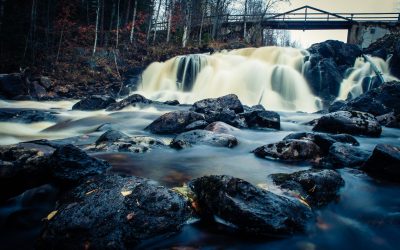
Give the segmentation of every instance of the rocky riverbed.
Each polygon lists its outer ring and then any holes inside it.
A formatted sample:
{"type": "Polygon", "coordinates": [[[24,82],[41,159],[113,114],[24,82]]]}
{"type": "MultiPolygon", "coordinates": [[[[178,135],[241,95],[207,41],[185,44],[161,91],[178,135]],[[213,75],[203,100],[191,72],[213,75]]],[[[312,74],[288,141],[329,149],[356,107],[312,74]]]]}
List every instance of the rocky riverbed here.
{"type": "Polygon", "coordinates": [[[139,249],[212,248],[233,248],[250,247],[256,249],[270,248],[321,249],[353,248],[374,249],[395,249],[398,243],[397,230],[400,223],[398,194],[400,190],[400,136],[398,125],[399,82],[386,83],[354,100],[334,105],[332,112],[304,113],[270,111],[260,105],[251,107],[243,105],[235,94],[198,101],[192,105],[183,105],[175,101],[157,102],[136,94],[119,101],[107,96],[92,96],[79,101],[48,102],[20,101],[3,101],[0,113],[1,142],[0,153],[0,203],[1,243],[4,248],[74,249],[79,248],[139,249]],[[364,98],[371,100],[363,105],[356,104],[364,98]],[[393,117],[389,124],[381,115],[393,117]]]}

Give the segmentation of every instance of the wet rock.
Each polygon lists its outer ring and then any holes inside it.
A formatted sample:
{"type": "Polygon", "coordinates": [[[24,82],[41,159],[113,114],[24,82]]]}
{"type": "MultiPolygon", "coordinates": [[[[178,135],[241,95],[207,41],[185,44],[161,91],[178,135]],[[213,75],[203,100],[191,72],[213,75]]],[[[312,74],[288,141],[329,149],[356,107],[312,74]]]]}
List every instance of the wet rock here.
{"type": "Polygon", "coordinates": [[[112,104],[108,106],[107,111],[117,111],[127,107],[130,106],[136,107],[138,105],[147,105],[152,103],[152,101],[138,94],[134,94],[118,102],[112,104]]]}
{"type": "Polygon", "coordinates": [[[145,136],[133,136],[131,137],[121,132],[113,130],[109,130],[102,135],[101,135],[97,141],[93,145],[89,145],[85,150],[97,152],[125,152],[142,153],[150,151],[151,149],[166,146],[166,144],[162,141],[151,137],[145,136]]]}
{"type": "Polygon", "coordinates": [[[188,131],[198,129],[203,129],[208,126],[209,123],[207,121],[203,120],[198,120],[200,121],[196,121],[192,123],[185,127],[185,131],[188,131]]]}
{"type": "Polygon", "coordinates": [[[105,161],[94,158],[89,156],[85,152],[70,144],[59,146],[49,158],[48,165],[51,167],[52,177],[56,179],[63,184],[71,184],[76,183],[81,180],[90,176],[101,174],[105,172],[112,167],[105,161]]]}
{"type": "Polygon", "coordinates": [[[321,169],[311,169],[288,174],[281,173],[270,175],[274,183],[284,189],[290,190],[292,195],[297,196],[301,196],[309,205],[319,207],[325,205],[339,197],[339,190],[345,183],[340,174],[333,170],[321,169]]]}
{"type": "Polygon", "coordinates": [[[189,186],[195,194],[197,206],[201,216],[205,218],[209,217],[213,215],[219,217],[238,229],[252,235],[269,236],[280,236],[289,235],[298,232],[302,232],[306,231],[307,224],[313,215],[310,209],[298,200],[280,196],[268,191],[258,188],[243,180],[229,176],[206,176],[194,180],[189,183],[189,186]]]}
{"type": "Polygon", "coordinates": [[[214,122],[210,124],[204,129],[215,133],[218,133],[229,134],[234,131],[238,131],[238,129],[230,125],[223,122],[214,122]]]}
{"type": "Polygon", "coordinates": [[[247,112],[243,113],[243,117],[245,118],[247,126],[250,128],[265,128],[280,129],[280,115],[277,113],[272,111],[258,110],[254,110],[256,111],[247,112]]]}
{"type": "Polygon", "coordinates": [[[219,121],[224,122],[233,126],[238,127],[247,127],[245,120],[236,114],[244,112],[243,106],[240,101],[236,95],[231,94],[222,97],[205,99],[194,103],[190,110],[196,112],[201,113],[205,115],[205,120],[209,123],[219,121]]]}
{"type": "Polygon", "coordinates": [[[237,139],[233,135],[217,133],[205,130],[192,130],[187,132],[180,134],[173,139],[170,146],[174,148],[181,149],[189,147],[196,144],[200,144],[214,146],[231,148],[237,145],[238,143],[237,139]]]}
{"type": "Polygon", "coordinates": [[[372,154],[363,166],[363,170],[369,174],[373,176],[398,182],[400,182],[400,147],[386,144],[378,144],[373,151],[372,154]]]}
{"type": "Polygon", "coordinates": [[[31,86],[30,94],[33,98],[41,100],[44,99],[46,99],[47,95],[48,95],[46,89],[38,83],[36,82],[32,82],[30,88],[31,86]]]}
{"type": "Polygon", "coordinates": [[[346,101],[338,100],[339,101],[335,101],[330,105],[328,109],[329,113],[335,112],[338,111],[345,106],[347,102],[346,101]]]}
{"type": "Polygon", "coordinates": [[[204,116],[205,115],[190,111],[174,111],[165,114],[161,116],[154,121],[148,126],[144,129],[149,130],[153,133],[158,134],[167,134],[180,133],[185,131],[187,126],[196,121],[205,120],[204,116]]]}
{"type": "Polygon", "coordinates": [[[121,139],[126,139],[130,137],[122,132],[110,129],[101,135],[96,141],[96,145],[103,143],[113,142],[117,141],[121,139]]]}
{"type": "Polygon", "coordinates": [[[321,117],[317,122],[313,129],[314,131],[334,133],[346,133],[356,135],[362,135],[374,137],[379,137],[382,131],[382,129],[379,123],[373,115],[366,113],[354,111],[337,111],[339,112],[330,113],[321,117]]]}
{"type": "Polygon", "coordinates": [[[345,167],[354,168],[361,167],[366,161],[370,155],[370,153],[357,147],[348,144],[340,143],[334,143],[329,149],[328,155],[321,160],[318,164],[320,167],[329,168],[341,168],[345,167]]]}
{"type": "Polygon", "coordinates": [[[320,147],[320,148],[325,155],[329,152],[329,149],[334,143],[339,142],[346,143],[357,146],[359,145],[358,141],[353,137],[351,135],[345,134],[332,135],[328,134],[320,133],[298,132],[300,133],[293,133],[288,135],[282,139],[283,141],[288,140],[309,140],[313,142],[320,147]]]}
{"type": "Polygon", "coordinates": [[[384,126],[392,128],[400,128],[400,114],[397,115],[393,112],[391,112],[386,114],[378,116],[376,118],[381,125],[384,126]]]}
{"type": "Polygon", "coordinates": [[[12,74],[0,74],[0,97],[2,97],[6,99],[20,99],[20,97],[26,97],[29,95],[28,86],[25,81],[25,76],[24,78],[23,74],[18,73],[14,73],[12,74]]]}
{"type": "Polygon", "coordinates": [[[131,249],[141,241],[152,237],[166,235],[179,231],[191,215],[187,200],[180,195],[147,179],[136,177],[123,177],[115,175],[109,176],[98,176],[75,188],[60,201],[60,205],[56,209],[56,214],[46,222],[46,226],[39,240],[38,249],[82,249],[86,248],[95,249],[131,249]]]}
{"type": "Polygon", "coordinates": [[[116,102],[112,97],[108,96],[93,95],[82,100],[75,104],[72,108],[72,110],[80,110],[91,111],[105,109],[110,105],[116,102]]]}
{"type": "Polygon", "coordinates": [[[44,87],[46,90],[50,89],[51,85],[52,87],[52,82],[50,78],[45,76],[41,76],[39,80],[40,85],[44,87]]]}
{"type": "Polygon", "coordinates": [[[165,101],[164,104],[171,105],[171,106],[175,106],[180,104],[178,100],[173,100],[169,101],[165,101]]]}
{"type": "Polygon", "coordinates": [[[323,42],[314,44],[308,49],[310,56],[304,71],[305,77],[310,84],[311,89],[315,95],[322,97],[325,101],[329,102],[336,98],[342,81],[348,68],[353,67],[354,62],[357,57],[361,56],[362,52],[360,48],[356,45],[347,44],[339,41],[330,40],[323,42]]]}
{"type": "Polygon", "coordinates": [[[253,153],[258,157],[265,158],[269,158],[292,162],[301,161],[306,161],[315,162],[321,157],[322,153],[320,147],[313,142],[308,140],[287,140],[265,145],[253,150],[253,153]]]}
{"type": "Polygon", "coordinates": [[[340,108],[340,110],[351,111],[351,110],[365,112],[378,116],[393,112],[396,114],[400,114],[400,82],[394,81],[393,82],[383,83],[380,87],[376,88],[370,90],[358,97],[352,100],[348,101],[345,105],[340,108]]]}
{"type": "Polygon", "coordinates": [[[244,111],[243,106],[237,96],[233,94],[228,95],[217,98],[211,98],[202,100],[194,103],[191,109],[192,111],[200,113],[216,112],[220,111],[224,109],[228,109],[233,111],[236,113],[241,113],[244,111]]]}
{"type": "Polygon", "coordinates": [[[58,119],[56,115],[55,116],[56,112],[52,112],[39,110],[31,110],[11,109],[0,109],[0,121],[11,122],[30,123],[48,121],[57,121],[58,119]]]}
{"type": "Polygon", "coordinates": [[[38,145],[30,144],[18,144],[20,145],[4,146],[0,147],[0,201],[4,201],[11,197],[19,194],[28,189],[43,183],[50,178],[49,168],[47,162],[48,159],[55,149],[50,147],[42,147],[38,145]]]}

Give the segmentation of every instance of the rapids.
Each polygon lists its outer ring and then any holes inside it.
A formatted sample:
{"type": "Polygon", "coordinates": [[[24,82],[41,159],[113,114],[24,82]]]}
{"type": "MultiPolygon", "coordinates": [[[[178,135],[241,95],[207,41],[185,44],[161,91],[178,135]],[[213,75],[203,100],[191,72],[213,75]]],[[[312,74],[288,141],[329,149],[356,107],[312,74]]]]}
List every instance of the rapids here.
{"type": "Polygon", "coordinates": [[[249,105],[261,104],[272,110],[316,112],[321,108],[321,101],[313,95],[306,81],[302,75],[304,64],[304,56],[309,55],[307,51],[293,48],[275,47],[262,47],[260,48],[248,48],[222,52],[209,55],[195,55],[179,56],[164,62],[156,62],[152,64],[144,71],[141,84],[138,92],[151,99],[163,101],[176,99],[182,103],[191,103],[202,99],[221,96],[232,93],[236,94],[243,103],[249,105]]]}
{"type": "MultiPolygon", "coordinates": [[[[154,239],[140,245],[139,249],[158,248],[162,249],[178,246],[203,247],[207,249],[236,249],[240,248],[263,249],[280,249],[284,248],[301,249],[395,249],[398,242],[398,229],[400,201],[397,195],[400,191],[399,185],[375,180],[363,173],[353,169],[338,170],[347,183],[342,190],[340,200],[317,211],[318,221],[313,232],[308,235],[298,235],[287,239],[271,240],[254,239],[226,230],[222,224],[208,225],[197,222],[186,225],[181,232],[166,239],[154,239]]],[[[127,153],[97,153],[93,155],[106,160],[113,166],[113,171],[150,178],[167,187],[180,186],[194,178],[212,174],[226,174],[245,179],[256,185],[278,192],[267,176],[273,173],[292,172],[310,168],[310,164],[293,165],[256,158],[250,151],[259,146],[278,141],[291,132],[304,131],[311,131],[311,127],[301,124],[319,117],[319,114],[312,114],[288,112],[280,112],[282,130],[239,130],[233,132],[239,141],[239,145],[232,149],[207,146],[198,146],[178,151],[171,149],[155,149],[145,154],[127,153]]],[[[42,138],[55,139],[77,145],[92,143],[108,128],[113,128],[130,135],[151,135],[170,143],[172,136],[156,136],[142,130],[160,115],[169,111],[189,108],[178,106],[156,106],[144,108],[129,108],[116,112],[97,111],[93,112],[74,111],[70,109],[75,102],[25,102],[18,101],[2,103],[9,108],[23,108],[34,106],[58,112],[59,122],[23,124],[0,122],[0,144],[7,144],[42,138]]],[[[41,189],[33,189],[0,206],[0,219],[4,224],[10,219],[14,226],[0,232],[5,250],[11,243],[14,247],[25,248],[32,245],[41,228],[40,218],[44,218],[54,206],[55,198],[44,201],[42,205],[23,204],[22,200],[33,195],[37,195],[41,189]],[[39,218],[35,224],[32,218],[39,218]],[[22,228],[19,223],[24,223],[22,228]]],[[[400,146],[400,136],[397,129],[384,128],[380,139],[374,138],[357,137],[363,149],[371,151],[377,143],[386,143],[400,146]]]]}

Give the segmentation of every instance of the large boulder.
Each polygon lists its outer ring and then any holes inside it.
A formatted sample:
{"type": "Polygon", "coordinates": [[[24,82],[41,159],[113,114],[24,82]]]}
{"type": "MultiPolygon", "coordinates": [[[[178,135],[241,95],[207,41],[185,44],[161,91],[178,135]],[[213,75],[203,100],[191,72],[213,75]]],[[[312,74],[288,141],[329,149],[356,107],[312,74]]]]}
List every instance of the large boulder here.
{"type": "Polygon", "coordinates": [[[327,114],[318,119],[316,124],[313,129],[314,131],[334,133],[346,133],[356,135],[362,135],[374,137],[379,137],[382,131],[382,129],[379,123],[373,115],[367,113],[355,111],[339,111],[327,114]]]}
{"type": "Polygon", "coordinates": [[[198,101],[194,103],[191,109],[192,111],[200,113],[206,113],[212,111],[220,111],[224,109],[228,109],[233,111],[236,113],[241,113],[244,111],[243,106],[237,96],[233,94],[228,95],[217,98],[210,98],[198,101]]]}
{"type": "Polygon", "coordinates": [[[29,93],[29,89],[24,77],[23,74],[18,73],[14,73],[12,74],[0,74],[0,97],[7,99],[13,99],[28,98],[29,93]]]}
{"type": "Polygon", "coordinates": [[[318,167],[331,168],[345,168],[343,167],[356,168],[361,167],[367,160],[370,155],[371,154],[367,151],[351,145],[337,142],[333,144],[329,149],[328,154],[322,160],[318,162],[318,167]]]}
{"type": "Polygon", "coordinates": [[[373,151],[372,155],[370,157],[366,162],[362,168],[370,175],[398,182],[400,182],[400,147],[386,144],[378,144],[373,151]]]}
{"type": "Polygon", "coordinates": [[[193,104],[190,110],[196,112],[204,114],[205,120],[209,123],[219,121],[224,122],[233,126],[238,127],[245,127],[247,126],[243,118],[241,118],[238,114],[243,112],[244,110],[243,106],[237,96],[233,94],[228,95],[217,98],[211,98],[198,101],[193,104]]]}
{"type": "Polygon", "coordinates": [[[322,97],[325,101],[329,102],[336,98],[339,90],[347,69],[353,66],[356,58],[362,55],[362,50],[356,45],[347,44],[339,41],[329,40],[324,42],[314,44],[309,48],[307,49],[310,54],[308,58],[307,67],[305,67],[304,74],[307,80],[310,84],[311,89],[315,95],[322,97]]]}
{"type": "Polygon", "coordinates": [[[385,83],[380,86],[380,87],[372,89],[363,94],[356,98],[347,102],[339,108],[339,110],[352,111],[350,110],[365,112],[378,116],[393,112],[394,112],[396,116],[400,114],[400,82],[396,81],[385,83]]]}
{"type": "Polygon", "coordinates": [[[58,114],[56,112],[37,110],[31,110],[11,109],[0,109],[0,121],[9,122],[30,123],[48,121],[53,121],[53,122],[58,120],[57,116],[54,114],[58,114]]]}
{"type": "Polygon", "coordinates": [[[224,176],[207,176],[196,179],[190,182],[189,186],[195,194],[195,198],[196,206],[203,218],[209,218],[214,215],[224,220],[238,229],[252,235],[267,236],[283,236],[306,231],[307,225],[313,215],[309,207],[308,207],[298,200],[280,196],[257,187],[241,179],[223,175],[224,176]]]}
{"type": "Polygon", "coordinates": [[[234,136],[227,134],[213,132],[206,130],[190,130],[192,131],[185,132],[180,134],[173,139],[170,145],[174,148],[181,149],[189,147],[196,144],[208,145],[212,146],[225,147],[231,148],[236,146],[238,143],[237,139],[234,136]]]}
{"type": "Polygon", "coordinates": [[[302,161],[317,162],[323,153],[318,145],[313,142],[309,140],[292,140],[288,139],[286,140],[269,144],[256,148],[253,152],[257,157],[275,159],[292,162],[302,161]]]}
{"type": "Polygon", "coordinates": [[[283,141],[288,140],[309,140],[313,142],[320,147],[321,151],[325,154],[327,154],[328,153],[330,148],[333,144],[337,142],[346,143],[351,145],[358,146],[359,142],[352,136],[347,134],[339,134],[335,135],[322,133],[299,132],[297,133],[293,133],[288,135],[282,139],[283,141]]]}
{"type": "Polygon", "coordinates": [[[105,109],[112,104],[116,102],[115,99],[109,96],[93,95],[82,100],[75,104],[72,108],[72,110],[78,110],[91,111],[105,109]]]}
{"type": "Polygon", "coordinates": [[[265,128],[280,129],[280,115],[277,113],[272,111],[258,110],[253,110],[255,111],[246,112],[241,115],[245,118],[246,123],[249,128],[265,128]]]}
{"type": "Polygon", "coordinates": [[[131,106],[135,107],[138,105],[147,105],[152,103],[152,101],[138,94],[134,94],[116,103],[113,103],[107,107],[106,111],[116,111],[121,110],[126,107],[131,106]]]}
{"type": "Polygon", "coordinates": [[[344,181],[340,174],[333,170],[321,169],[310,169],[289,174],[282,173],[270,175],[274,183],[280,187],[291,191],[291,195],[302,197],[309,205],[319,207],[325,205],[339,197],[338,193],[341,187],[344,186],[344,181]]]}
{"type": "Polygon", "coordinates": [[[115,175],[109,176],[98,176],[90,179],[74,189],[63,197],[60,204],[48,219],[44,230],[41,235],[37,247],[43,249],[131,249],[143,240],[158,236],[169,235],[178,231],[192,215],[187,200],[177,193],[158,185],[155,181],[137,177],[123,177],[115,175]]]}
{"type": "Polygon", "coordinates": [[[180,133],[186,131],[186,127],[196,121],[205,120],[205,115],[190,111],[173,111],[163,115],[158,118],[144,129],[149,130],[153,133],[158,134],[169,134],[180,133]]]}

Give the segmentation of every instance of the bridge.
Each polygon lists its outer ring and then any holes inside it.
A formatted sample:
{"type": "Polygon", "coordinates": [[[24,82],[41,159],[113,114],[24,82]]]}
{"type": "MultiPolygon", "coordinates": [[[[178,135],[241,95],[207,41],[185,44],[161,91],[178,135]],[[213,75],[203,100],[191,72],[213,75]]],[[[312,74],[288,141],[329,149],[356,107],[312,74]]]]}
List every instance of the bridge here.
{"type": "MultiPolygon", "coordinates": [[[[193,19],[191,23],[193,29],[198,29],[201,25],[204,30],[208,27],[215,25],[227,30],[239,30],[243,28],[245,23],[248,28],[259,24],[264,29],[302,30],[332,30],[343,29],[348,30],[348,42],[362,45],[364,39],[365,33],[369,33],[369,40],[375,37],[384,36],[381,34],[392,32],[394,29],[400,32],[400,13],[332,13],[313,7],[307,5],[296,9],[282,13],[267,13],[263,15],[229,15],[209,16],[193,19]]],[[[166,30],[168,26],[168,22],[161,22],[156,24],[156,29],[161,30],[166,30]]]]}

